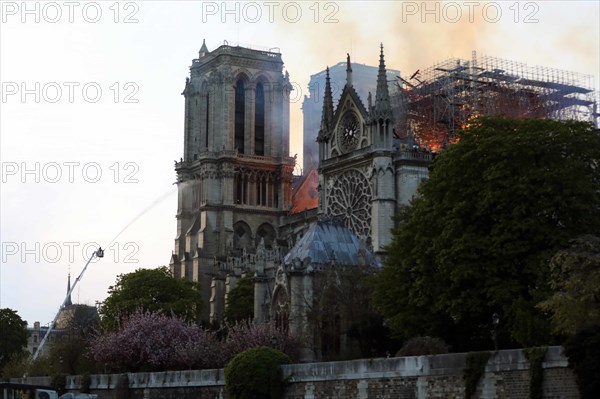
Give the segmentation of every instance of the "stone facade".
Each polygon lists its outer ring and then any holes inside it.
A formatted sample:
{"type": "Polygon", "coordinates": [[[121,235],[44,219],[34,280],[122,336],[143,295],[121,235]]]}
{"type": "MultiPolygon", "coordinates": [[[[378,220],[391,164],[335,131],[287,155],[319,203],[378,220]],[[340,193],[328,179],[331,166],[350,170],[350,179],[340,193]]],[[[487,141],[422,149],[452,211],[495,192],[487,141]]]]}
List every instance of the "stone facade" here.
{"type": "Polygon", "coordinates": [[[369,93],[367,107],[363,104],[353,85],[353,73],[349,55],[347,61],[346,84],[334,109],[329,76],[327,71],[321,126],[317,140],[319,144],[319,211],[341,221],[357,235],[366,239],[368,244],[382,260],[385,256],[385,246],[391,242],[394,215],[398,207],[409,202],[415,194],[418,184],[428,176],[428,166],[432,159],[431,153],[421,150],[407,139],[402,140],[394,129],[395,124],[390,99],[382,45],[380,54],[379,69],[374,101],[369,93]]]}
{"type": "Polygon", "coordinates": [[[224,273],[220,267],[230,256],[242,256],[242,252],[253,250],[262,239],[268,247],[279,238],[279,229],[287,212],[291,207],[291,182],[295,160],[289,157],[289,95],[292,87],[287,73],[283,74],[283,62],[279,53],[223,45],[210,53],[204,43],[197,59],[193,60],[183,93],[185,100],[184,155],[175,165],[178,186],[177,235],[170,265],[174,275],[201,282],[205,305],[203,319],[217,321],[222,319],[225,287],[234,288],[235,281],[224,282],[224,273]]]}
{"type": "MultiPolygon", "coordinates": [[[[463,353],[445,355],[376,359],[366,359],[343,362],[315,363],[288,365],[282,367],[284,376],[289,378],[290,383],[284,399],[431,399],[435,398],[452,399],[463,399],[465,394],[465,386],[463,376],[467,355],[463,353]]],[[[139,399],[227,399],[223,370],[192,370],[157,373],[142,373],[128,374],[129,390],[126,397],[139,399]]],[[[473,399],[529,399],[529,365],[522,350],[504,350],[496,352],[489,360],[483,374],[473,399]]],[[[579,395],[574,375],[562,353],[562,347],[549,347],[543,363],[543,397],[547,399],[578,399],[579,395]]],[[[126,396],[117,394],[116,388],[123,375],[91,375],[91,392],[99,395],[99,399],[120,399],[126,396]]],[[[67,380],[67,389],[77,392],[81,382],[81,376],[69,376],[67,380]]],[[[50,376],[46,379],[14,379],[10,381],[50,385],[50,376]]]]}
{"type": "MultiPolygon", "coordinates": [[[[39,321],[35,321],[32,327],[27,328],[28,337],[27,344],[27,349],[30,354],[33,355],[38,351],[38,348],[45,335],[46,335],[49,328],[48,326],[41,326],[39,321]]],[[[52,343],[58,338],[59,334],[55,331],[49,335],[46,341],[41,353],[43,355],[47,355],[49,354],[52,343]]]]}
{"type": "Polygon", "coordinates": [[[193,60],[183,94],[185,98],[184,155],[175,165],[178,187],[177,234],[170,264],[175,277],[191,279],[200,283],[205,304],[203,320],[217,323],[223,319],[227,295],[242,275],[252,275],[255,284],[254,313],[256,321],[277,323],[298,336],[309,336],[305,360],[321,359],[319,336],[306,319],[307,310],[298,304],[320,300],[314,290],[330,267],[376,266],[385,256],[384,246],[391,242],[394,214],[400,205],[407,204],[414,195],[420,181],[426,178],[431,154],[414,148],[396,135],[382,47],[375,85],[375,102],[368,94],[368,107],[364,106],[353,85],[351,61],[347,60],[346,84],[335,109],[328,69],[325,78],[321,128],[318,135],[319,159],[318,175],[313,169],[292,192],[292,171],[296,161],[289,157],[289,97],[291,86],[280,53],[223,45],[211,52],[204,43],[197,59],[193,60]],[[316,255],[300,249],[311,246],[322,248],[316,255]],[[372,262],[364,262],[373,252],[376,256],[372,262]],[[308,209],[307,204],[318,205],[316,209],[308,209]],[[304,238],[311,233],[311,242],[304,238]]]}
{"type": "Polygon", "coordinates": [[[301,341],[300,354],[301,361],[311,361],[334,357],[351,353],[356,343],[346,333],[354,321],[349,315],[348,303],[367,308],[368,300],[358,303],[351,300],[357,287],[349,283],[354,275],[362,276],[380,266],[374,256],[366,247],[366,243],[359,240],[347,227],[323,220],[312,223],[303,236],[286,255],[276,273],[275,286],[271,306],[271,319],[279,326],[289,328],[290,334],[301,341]],[[341,303],[344,296],[347,304],[341,303]]]}
{"type": "MultiPolygon", "coordinates": [[[[312,169],[318,168],[319,163],[317,137],[319,133],[327,73],[330,77],[330,82],[333,100],[338,101],[345,85],[347,62],[340,62],[328,68],[329,72],[323,70],[310,76],[308,87],[309,96],[304,96],[302,105],[303,121],[303,170],[306,174],[312,169]]],[[[353,71],[353,86],[363,103],[366,103],[369,92],[375,92],[378,72],[379,67],[352,62],[351,66],[353,71]]],[[[400,74],[400,70],[387,69],[387,77],[389,89],[393,90],[397,88],[396,83],[400,74]]]]}

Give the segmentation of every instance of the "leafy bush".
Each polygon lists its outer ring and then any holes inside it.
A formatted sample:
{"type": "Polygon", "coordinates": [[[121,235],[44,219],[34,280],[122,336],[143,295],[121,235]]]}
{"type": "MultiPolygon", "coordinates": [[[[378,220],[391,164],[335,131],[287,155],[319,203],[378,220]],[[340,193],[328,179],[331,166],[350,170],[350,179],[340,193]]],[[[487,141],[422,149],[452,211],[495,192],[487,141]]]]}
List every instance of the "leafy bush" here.
{"type": "Polygon", "coordinates": [[[530,383],[529,390],[529,399],[543,399],[543,369],[542,364],[547,351],[547,347],[535,347],[533,348],[527,348],[523,350],[528,360],[529,364],[530,383]]]}
{"type": "Polygon", "coordinates": [[[284,353],[269,347],[262,346],[249,349],[237,355],[229,362],[225,368],[225,381],[229,399],[282,399],[286,384],[283,379],[280,365],[290,363],[290,358],[284,353]]]}
{"type": "Polygon", "coordinates": [[[565,353],[569,360],[569,365],[573,368],[579,388],[581,399],[596,399],[600,397],[600,325],[594,325],[579,332],[567,340],[564,345],[565,353]]]}
{"type": "Polygon", "coordinates": [[[56,374],[60,374],[56,368],[56,364],[52,363],[48,357],[49,356],[41,355],[36,360],[29,362],[29,360],[26,360],[27,374],[32,377],[37,376],[47,376],[56,374]]]}
{"type": "Polygon", "coordinates": [[[52,376],[51,382],[51,386],[53,390],[57,391],[58,395],[62,395],[67,392],[66,391],[66,375],[64,374],[59,374],[52,376]]]}
{"type": "Polygon", "coordinates": [[[403,356],[417,356],[426,355],[443,354],[448,353],[448,346],[442,339],[435,337],[424,336],[422,337],[414,337],[408,340],[397,353],[396,356],[400,357],[403,356]]]}
{"type": "Polygon", "coordinates": [[[492,352],[483,351],[485,352],[471,352],[467,354],[466,365],[464,372],[465,386],[465,395],[466,399],[473,397],[477,389],[478,384],[485,371],[485,368],[492,352]]]}
{"type": "Polygon", "coordinates": [[[600,236],[588,235],[582,235],[570,241],[570,247],[557,252],[550,261],[550,268],[549,285],[553,293],[548,299],[538,304],[539,308],[552,314],[552,321],[555,331],[560,334],[572,335],[586,327],[600,322],[600,276],[600,236]]]}
{"type": "Polygon", "coordinates": [[[129,379],[127,374],[121,374],[123,375],[119,375],[117,381],[115,385],[115,399],[129,399],[130,395],[129,390],[129,379]]]}
{"type": "Polygon", "coordinates": [[[84,373],[81,377],[80,392],[83,393],[90,393],[91,379],[91,377],[89,373],[84,373]]]}

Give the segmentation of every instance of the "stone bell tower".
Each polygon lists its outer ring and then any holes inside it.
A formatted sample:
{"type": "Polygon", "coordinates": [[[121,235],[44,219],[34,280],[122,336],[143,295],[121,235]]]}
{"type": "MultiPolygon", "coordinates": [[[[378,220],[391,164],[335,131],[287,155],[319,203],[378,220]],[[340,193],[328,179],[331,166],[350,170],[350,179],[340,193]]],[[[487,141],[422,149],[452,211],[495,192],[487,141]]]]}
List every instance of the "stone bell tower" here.
{"type": "Polygon", "coordinates": [[[197,58],[193,60],[183,93],[185,100],[184,145],[183,158],[175,164],[178,190],[177,233],[170,265],[175,277],[187,278],[201,283],[204,302],[203,320],[210,320],[211,284],[217,265],[233,253],[244,251],[254,252],[260,241],[269,248],[279,236],[279,227],[291,205],[291,182],[295,160],[289,157],[289,94],[292,89],[287,72],[283,73],[283,61],[279,52],[258,50],[224,44],[211,52],[204,42],[197,58]]]}

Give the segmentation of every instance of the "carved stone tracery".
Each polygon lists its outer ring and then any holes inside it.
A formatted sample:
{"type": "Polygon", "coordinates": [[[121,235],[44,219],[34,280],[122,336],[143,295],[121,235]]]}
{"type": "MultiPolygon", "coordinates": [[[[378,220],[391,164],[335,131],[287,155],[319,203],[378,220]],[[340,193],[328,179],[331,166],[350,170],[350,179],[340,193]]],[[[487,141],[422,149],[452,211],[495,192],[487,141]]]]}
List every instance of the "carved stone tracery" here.
{"type": "Polygon", "coordinates": [[[341,148],[344,152],[348,152],[354,150],[358,144],[359,137],[361,136],[361,126],[360,122],[358,118],[354,112],[348,112],[344,117],[339,126],[338,131],[338,140],[341,148]]]}
{"type": "Polygon", "coordinates": [[[355,169],[351,169],[329,179],[330,185],[328,188],[328,205],[327,214],[331,216],[334,220],[338,220],[350,229],[358,236],[370,237],[371,229],[371,204],[372,194],[369,182],[365,175],[355,169]]]}
{"type": "Polygon", "coordinates": [[[280,329],[286,332],[289,330],[290,306],[290,301],[286,291],[287,291],[284,285],[279,285],[276,289],[274,298],[273,302],[273,306],[271,310],[274,317],[275,323],[276,328],[280,329]]]}

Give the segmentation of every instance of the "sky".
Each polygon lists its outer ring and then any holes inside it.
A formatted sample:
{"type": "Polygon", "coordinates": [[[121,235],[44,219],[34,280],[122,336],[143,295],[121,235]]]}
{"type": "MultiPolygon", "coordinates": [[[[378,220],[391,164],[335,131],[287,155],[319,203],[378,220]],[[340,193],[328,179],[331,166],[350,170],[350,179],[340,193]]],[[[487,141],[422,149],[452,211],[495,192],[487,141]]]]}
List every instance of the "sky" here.
{"type": "Polygon", "coordinates": [[[28,322],[50,323],[65,298],[68,271],[75,280],[98,245],[106,249],[104,258],[92,261],[72,295],[73,302],[93,305],[106,298],[108,289],[121,274],[168,264],[176,232],[176,194],[174,161],[183,155],[184,99],[181,95],[192,60],[196,57],[204,39],[210,51],[225,43],[280,52],[294,87],[291,97],[291,155],[298,154],[298,164],[302,166],[302,98],[308,94],[309,76],[343,60],[349,52],[353,61],[377,66],[380,42],[384,45],[387,67],[400,70],[405,77],[450,57],[471,58],[471,52],[593,76],[596,91],[600,76],[600,3],[596,1],[457,1],[435,2],[409,1],[300,1],[296,2],[118,1],[0,1],[0,154],[1,176],[0,201],[0,308],[13,308],[28,322]]]}

